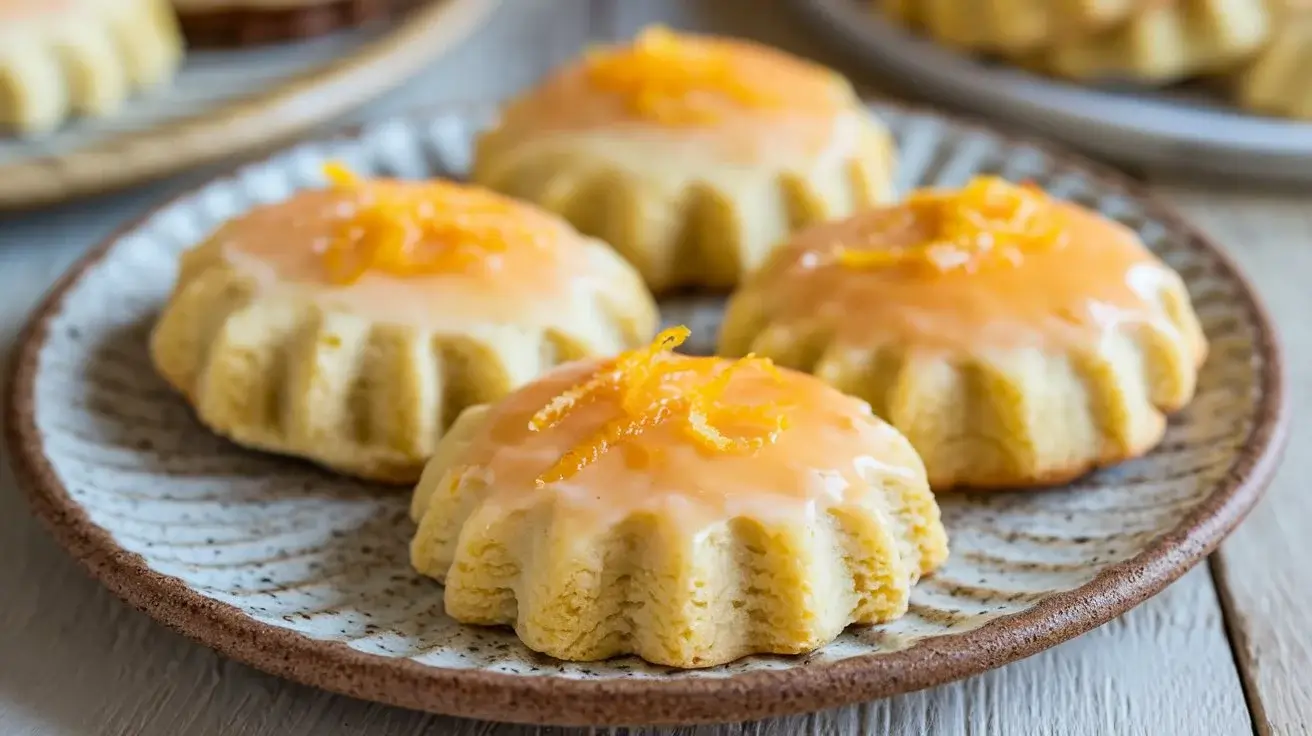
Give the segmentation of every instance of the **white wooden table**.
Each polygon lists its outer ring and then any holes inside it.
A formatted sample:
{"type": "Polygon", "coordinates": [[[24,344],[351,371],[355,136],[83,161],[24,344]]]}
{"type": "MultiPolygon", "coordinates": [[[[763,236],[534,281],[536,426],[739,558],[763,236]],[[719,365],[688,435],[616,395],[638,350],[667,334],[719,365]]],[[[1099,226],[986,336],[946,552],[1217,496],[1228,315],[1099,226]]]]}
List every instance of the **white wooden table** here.
{"type": "MultiPolygon", "coordinates": [[[[1252,191],[1213,182],[1173,182],[1167,177],[1139,172],[1161,195],[1174,200],[1221,240],[1255,280],[1282,328],[1296,413],[1289,456],[1266,499],[1212,560],[1118,621],[1029,660],[957,684],[881,702],[771,722],[687,729],[695,733],[1086,734],[1312,734],[1312,492],[1312,421],[1312,253],[1312,192],[1252,191]]],[[[55,545],[24,509],[7,471],[0,478],[0,733],[150,736],[302,736],[532,733],[533,729],[428,716],[359,702],[287,683],[228,661],[165,630],[107,594],[55,545]]],[[[505,0],[505,6],[478,36],[406,88],[359,115],[373,118],[420,104],[452,100],[496,100],[532,82],[546,69],[578,52],[586,42],[626,36],[649,21],[755,37],[844,68],[821,41],[798,30],[796,20],[771,0],[505,0]]],[[[0,351],[7,352],[28,310],[67,265],[112,228],[206,173],[198,173],[128,193],[0,222],[0,351]]],[[[859,82],[880,84],[853,72],[859,82]]]]}

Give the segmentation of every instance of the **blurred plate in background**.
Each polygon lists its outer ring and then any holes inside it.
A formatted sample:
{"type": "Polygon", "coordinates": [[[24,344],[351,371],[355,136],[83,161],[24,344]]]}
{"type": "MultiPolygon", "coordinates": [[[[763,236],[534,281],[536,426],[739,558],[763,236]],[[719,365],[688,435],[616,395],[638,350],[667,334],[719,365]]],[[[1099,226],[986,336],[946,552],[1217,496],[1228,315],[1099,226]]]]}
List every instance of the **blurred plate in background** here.
{"type": "Polygon", "coordinates": [[[790,0],[816,28],[838,40],[869,63],[873,69],[936,102],[989,115],[1121,163],[1283,182],[1312,183],[1312,124],[1251,115],[1219,103],[1204,94],[1085,87],[1040,77],[1014,68],[990,64],[947,49],[913,35],[881,18],[870,0],[790,0]]]}
{"type": "Polygon", "coordinates": [[[120,114],[106,119],[74,121],[56,133],[35,139],[0,138],[0,211],[25,209],[135,185],[229,157],[247,154],[284,142],[357,107],[396,86],[465,38],[500,0],[432,0],[392,21],[309,41],[238,50],[189,52],[177,78],[167,87],[129,102],[120,114]]]}

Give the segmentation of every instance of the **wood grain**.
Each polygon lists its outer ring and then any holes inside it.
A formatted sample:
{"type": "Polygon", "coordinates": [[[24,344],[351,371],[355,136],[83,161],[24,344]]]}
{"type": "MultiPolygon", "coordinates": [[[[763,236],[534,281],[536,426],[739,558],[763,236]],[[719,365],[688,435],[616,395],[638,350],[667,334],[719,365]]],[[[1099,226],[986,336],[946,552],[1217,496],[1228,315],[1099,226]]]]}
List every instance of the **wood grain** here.
{"type": "Polygon", "coordinates": [[[1312,197],[1308,194],[1236,191],[1216,186],[1211,192],[1165,180],[1156,189],[1193,216],[1199,225],[1219,239],[1255,282],[1276,318],[1289,364],[1296,367],[1291,385],[1294,419],[1287,456],[1265,499],[1221,549],[1213,563],[1259,734],[1312,734],[1312,640],[1307,625],[1312,606],[1312,533],[1312,496],[1307,493],[1307,480],[1312,474],[1312,456],[1305,450],[1312,441],[1312,391],[1306,372],[1312,360],[1312,302],[1307,285],[1312,281],[1312,197]]]}
{"type": "MultiPolygon", "coordinates": [[[[9,478],[0,479],[0,669],[0,734],[128,734],[143,736],[295,736],[461,734],[529,734],[534,729],[431,717],[367,704],[294,686],[229,662],[162,629],[120,603],[84,576],[24,512],[9,478]]],[[[972,734],[1247,734],[1251,725],[1210,576],[1198,569],[1163,593],[1112,624],[1029,660],[951,686],[864,706],[757,724],[662,731],[689,734],[899,733],[972,734]]],[[[389,95],[364,114],[379,115],[440,100],[498,99],[534,80],[550,65],[573,54],[586,42],[621,35],[651,20],[757,37],[835,63],[821,40],[801,38],[779,6],[759,0],[512,0],[476,38],[397,93],[389,95]]],[[[69,261],[110,229],[181,184],[177,180],[113,198],[24,218],[0,219],[0,338],[7,347],[24,313],[69,261]]],[[[1267,689],[1288,694],[1288,708],[1260,702],[1271,733],[1295,733],[1308,718],[1306,693],[1271,683],[1308,678],[1307,650],[1294,660],[1297,618],[1291,618],[1245,661],[1265,659],[1267,689]]],[[[1292,324],[1310,304],[1295,280],[1280,286],[1286,257],[1299,245],[1276,238],[1261,259],[1234,250],[1264,288],[1278,319],[1292,324]]],[[[1285,540],[1297,539],[1312,514],[1275,513],[1276,500],[1297,494],[1298,474],[1286,467],[1272,496],[1226,552],[1251,535],[1267,515],[1286,528],[1285,540]]],[[[1206,224],[1234,243],[1236,234],[1222,229],[1230,218],[1243,220],[1249,206],[1264,214],[1262,198],[1211,199],[1200,191],[1178,188],[1169,191],[1187,203],[1216,209],[1206,224]]],[[[1282,581],[1304,589],[1281,593],[1291,612],[1306,611],[1312,585],[1286,552],[1282,581]]],[[[1226,575],[1265,590],[1258,574],[1236,557],[1226,575]]],[[[1250,561],[1270,568],[1273,540],[1255,539],[1250,561]]],[[[1312,342],[1298,349],[1285,328],[1294,367],[1307,364],[1312,342]]],[[[1274,207],[1279,223],[1293,218],[1298,202],[1291,198],[1274,207]]],[[[1305,407],[1308,395],[1297,372],[1291,382],[1305,407]]],[[[1251,217],[1249,228],[1274,228],[1267,217],[1251,217]]],[[[1260,622],[1266,615],[1254,604],[1247,615],[1260,622]]],[[[1294,442],[1309,435],[1296,424],[1294,442]]],[[[540,733],[587,733],[547,728],[540,733]]],[[[1304,239],[1312,227],[1303,219],[1304,239]]]]}
{"type": "MultiPolygon", "coordinates": [[[[110,734],[128,736],[405,736],[430,733],[473,734],[587,734],[587,730],[536,729],[428,716],[334,696],[265,676],[173,635],[124,605],[87,578],[22,510],[6,479],[0,501],[0,587],[12,597],[0,613],[0,734],[110,734]]],[[[882,702],[800,717],[714,728],[662,729],[651,733],[746,734],[928,733],[941,734],[1242,734],[1250,727],[1205,569],[1198,569],[1148,604],[1106,627],[1037,657],[967,681],[882,702]]]]}

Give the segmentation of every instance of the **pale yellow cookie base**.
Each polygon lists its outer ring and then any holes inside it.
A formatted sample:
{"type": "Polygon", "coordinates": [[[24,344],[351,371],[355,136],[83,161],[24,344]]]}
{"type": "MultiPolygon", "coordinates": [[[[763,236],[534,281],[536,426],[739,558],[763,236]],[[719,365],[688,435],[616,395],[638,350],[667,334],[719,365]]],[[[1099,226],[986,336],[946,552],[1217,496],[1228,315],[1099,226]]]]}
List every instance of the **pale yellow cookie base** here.
{"type": "Polygon", "coordinates": [[[719,353],[730,358],[751,352],[791,368],[813,373],[842,391],[866,399],[876,414],[905,434],[923,458],[933,489],[1042,487],[1068,481],[1088,471],[1142,455],[1159,443],[1165,429],[1165,415],[1185,406],[1193,396],[1199,366],[1206,355],[1206,342],[1182,285],[1170,285],[1160,295],[1165,314],[1176,329],[1170,332],[1147,326],[1113,334],[1101,345],[1084,353],[1053,352],[1037,348],[989,350],[967,356],[925,352],[910,344],[848,349],[835,343],[831,330],[819,325],[787,327],[771,324],[771,296],[746,287],[731,299],[720,336],[719,353]]]}
{"type": "Polygon", "coordinates": [[[28,136],[50,131],[72,116],[102,117],[114,113],[130,95],[169,80],[181,62],[183,45],[173,11],[167,0],[133,0],[122,2],[92,2],[70,14],[50,14],[0,28],[0,127],[28,136]]]}
{"type": "Polygon", "coordinates": [[[1266,0],[1171,0],[1167,2],[1144,2],[1140,0],[1007,0],[984,2],[980,0],[874,0],[874,4],[892,21],[922,32],[946,46],[1003,57],[1035,71],[1078,81],[1123,81],[1155,85],[1167,84],[1204,74],[1230,70],[1258,53],[1276,29],[1266,0]]]}
{"type": "MultiPolygon", "coordinates": [[[[922,475],[890,486],[875,508],[846,505],[834,508],[812,528],[802,521],[769,524],[752,518],[736,518],[695,534],[676,519],[642,513],[601,529],[580,525],[548,504],[506,515],[480,505],[483,486],[469,475],[449,473],[482,419],[483,408],[468,409],[448,434],[415,490],[411,513],[420,526],[410,548],[416,570],[444,582],[446,614],[466,624],[511,625],[529,648],[563,660],[592,661],[631,653],[657,664],[688,668],[714,666],[754,653],[794,654],[812,651],[831,641],[849,624],[873,624],[897,618],[907,610],[911,585],[946,561],[948,545],[937,507],[922,475]]],[[[914,451],[906,444],[903,459],[915,467],[914,451]]]]}
{"type": "Polygon", "coordinates": [[[681,287],[730,288],[765,259],[771,249],[799,227],[848,214],[863,207],[891,201],[893,195],[894,143],[881,124],[862,115],[856,154],[813,165],[806,171],[705,161],[694,167],[685,159],[662,157],[660,147],[600,134],[581,134],[523,143],[490,132],[479,140],[472,179],[481,185],[532,202],[565,218],[581,231],[608,242],[639,270],[649,288],[657,293],[681,287]]]}
{"type": "Polygon", "coordinates": [[[609,296],[561,330],[501,325],[442,335],[410,325],[377,324],[354,314],[326,310],[311,301],[283,293],[259,294],[249,276],[228,265],[213,242],[184,256],[181,278],[152,335],[151,354],[158,372],[190,401],[202,423],[218,433],[248,447],[304,458],[345,474],[391,483],[414,483],[450,422],[467,406],[495,400],[562,362],[587,356],[616,353],[646,343],[658,325],[656,309],[636,274],[601,244],[593,244],[598,257],[613,261],[615,278],[609,296]]]}

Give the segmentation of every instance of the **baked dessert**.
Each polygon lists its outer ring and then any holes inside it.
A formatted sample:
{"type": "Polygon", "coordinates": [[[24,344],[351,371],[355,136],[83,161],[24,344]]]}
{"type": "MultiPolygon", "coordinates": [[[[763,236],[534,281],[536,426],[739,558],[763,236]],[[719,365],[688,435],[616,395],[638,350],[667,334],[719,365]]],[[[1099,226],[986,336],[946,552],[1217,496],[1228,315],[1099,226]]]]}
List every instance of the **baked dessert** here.
{"type": "Polygon", "coordinates": [[[783,248],[730,299],[720,338],[720,352],[729,357],[753,352],[785,366],[807,371],[871,403],[876,413],[904,433],[923,457],[934,490],[1048,485],[1066,481],[1091,469],[1141,455],[1161,441],[1166,415],[1190,401],[1207,345],[1181,278],[1145,248],[1132,231],[1080,206],[1051,199],[1040,190],[982,176],[959,190],[920,190],[902,204],[808,229],[783,248]]]}
{"type": "Polygon", "coordinates": [[[826,645],[848,625],[888,621],[906,612],[910,585],[945,561],[947,539],[919,457],[903,437],[871,414],[867,405],[801,373],[776,369],[765,359],[694,358],[667,353],[689,333],[673,327],[646,349],[560,367],[493,406],[466,409],[441,445],[415,491],[411,513],[420,526],[410,548],[415,569],[445,583],[445,612],[465,624],[512,625],[527,647],[564,660],[593,660],[628,654],[675,667],[708,667],[754,653],[801,653],[826,645]]]}
{"type": "Polygon", "coordinates": [[[902,25],[922,32],[945,45],[1007,58],[1036,71],[1085,82],[1124,81],[1146,84],[1167,84],[1195,76],[1226,70],[1245,61],[1260,49],[1271,33],[1271,18],[1263,0],[1164,0],[1155,3],[1138,0],[1019,0],[1004,3],[975,0],[874,0],[885,16],[902,25]]]}
{"type": "Polygon", "coordinates": [[[1086,81],[1127,81],[1150,84],[1168,84],[1199,75],[1224,71],[1244,62],[1260,50],[1272,33],[1272,20],[1264,0],[1172,0],[1143,6],[1142,11],[1130,21],[1107,31],[1049,47],[1027,61],[1032,65],[1059,76],[1086,81]]]}
{"type": "Polygon", "coordinates": [[[182,258],[179,280],[152,333],[151,354],[159,373],[188,399],[205,425],[245,446],[306,458],[344,473],[387,482],[415,482],[447,426],[465,407],[494,400],[557,364],[596,354],[610,354],[646,342],[657,327],[657,309],[635,271],[601,242],[582,236],[553,215],[482,190],[443,181],[359,180],[340,167],[329,167],[334,184],[256,209],[228,223],[182,258]]]}
{"type": "Polygon", "coordinates": [[[504,109],[500,121],[477,142],[473,178],[482,185],[534,202],[567,218],[584,232],[608,241],[637,267],[653,291],[683,286],[731,287],[793,229],[890,199],[893,144],[885,128],[863,109],[849,83],[833,71],[747,41],[683,35],[658,27],[643,31],[631,46],[600,49],[558,72],[504,109]]]}
{"type": "Polygon", "coordinates": [[[873,0],[877,7],[888,17],[903,25],[922,31],[943,44],[964,49],[1010,56],[1052,47],[1059,42],[1090,35],[1128,20],[1149,5],[1139,0],[1013,0],[1009,2],[983,2],[979,0],[873,0]]]}
{"type": "Polygon", "coordinates": [[[1235,74],[1233,80],[1237,101],[1245,108],[1259,112],[1312,120],[1312,4],[1301,0],[1269,0],[1274,17],[1272,37],[1250,64],[1235,74]]]}
{"type": "Polygon", "coordinates": [[[358,26],[388,17],[401,2],[397,0],[172,0],[179,16],[184,33],[192,45],[210,47],[240,47],[310,38],[358,26]]]}
{"type": "Polygon", "coordinates": [[[182,47],[175,20],[165,0],[5,0],[0,3],[0,130],[29,135],[49,132],[72,116],[100,117],[112,114],[133,94],[171,79],[179,63],[182,47]]]}

